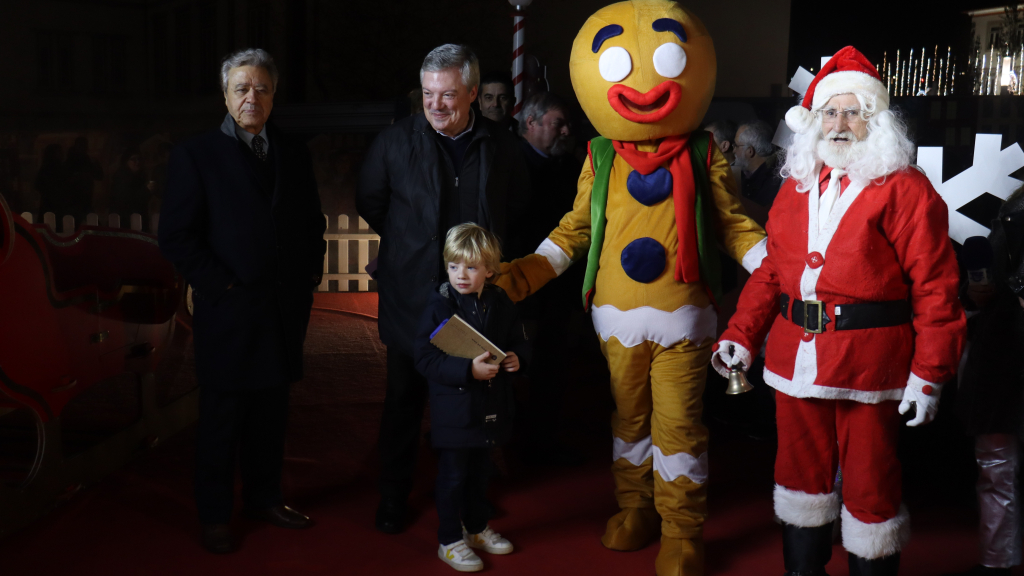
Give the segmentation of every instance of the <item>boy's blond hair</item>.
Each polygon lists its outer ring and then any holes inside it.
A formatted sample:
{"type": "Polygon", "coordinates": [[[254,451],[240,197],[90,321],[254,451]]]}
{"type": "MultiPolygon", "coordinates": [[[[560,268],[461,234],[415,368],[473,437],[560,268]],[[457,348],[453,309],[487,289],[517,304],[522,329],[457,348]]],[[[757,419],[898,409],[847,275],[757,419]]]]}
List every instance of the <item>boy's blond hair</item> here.
{"type": "Polygon", "coordinates": [[[496,275],[500,272],[501,249],[499,240],[493,233],[473,223],[464,223],[451,228],[447,233],[443,253],[444,263],[453,262],[457,263],[463,262],[482,265],[496,275]]]}

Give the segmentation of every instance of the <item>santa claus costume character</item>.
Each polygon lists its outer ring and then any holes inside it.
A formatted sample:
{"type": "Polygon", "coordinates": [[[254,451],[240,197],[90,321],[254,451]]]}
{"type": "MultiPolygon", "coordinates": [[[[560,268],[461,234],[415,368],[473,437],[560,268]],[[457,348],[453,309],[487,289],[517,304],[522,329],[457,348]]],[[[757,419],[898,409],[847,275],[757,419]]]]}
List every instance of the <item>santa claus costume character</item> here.
{"type": "Polygon", "coordinates": [[[935,417],[942,384],[953,377],[965,336],[965,317],[957,298],[958,269],[948,232],[948,208],[922,173],[910,165],[913,146],[906,136],[906,127],[889,108],[889,95],[871,63],[852,46],[841,49],[816,76],[801,104],[787,112],[786,122],[796,132],[781,173],[787,178],[769,215],[767,255],[744,287],[736,311],[713,353],[712,364],[724,376],[733,364],[747,368],[768,333],[764,380],[777,390],[778,451],[775,470],[775,512],[784,522],[783,558],[788,575],[822,575],[831,556],[832,524],[840,515],[851,575],[896,575],[900,550],[909,537],[909,516],[901,501],[901,473],[896,451],[900,415],[917,406],[910,427],[926,423],[935,417]],[[833,490],[837,466],[843,470],[842,502],[833,490]]]}

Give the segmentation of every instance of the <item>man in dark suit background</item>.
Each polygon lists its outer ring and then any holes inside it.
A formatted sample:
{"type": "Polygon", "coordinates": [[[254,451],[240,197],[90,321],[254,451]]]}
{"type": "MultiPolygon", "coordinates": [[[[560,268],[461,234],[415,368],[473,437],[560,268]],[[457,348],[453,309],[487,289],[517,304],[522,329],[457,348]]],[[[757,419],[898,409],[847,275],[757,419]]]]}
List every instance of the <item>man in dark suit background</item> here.
{"type": "Polygon", "coordinates": [[[302,352],[312,304],[312,288],[319,284],[326,245],[322,237],[326,228],[308,149],[300,142],[292,142],[268,121],[279,76],[271,55],[260,49],[248,49],[231,55],[222,63],[221,78],[228,113],[219,128],[178,145],[171,154],[159,228],[160,249],[193,287],[194,305],[193,327],[197,380],[201,389],[197,441],[195,494],[205,548],[214,553],[230,553],[237,547],[229,527],[234,497],[234,465],[236,452],[240,462],[245,512],[249,517],[289,529],[313,526],[309,518],[282,504],[281,481],[290,384],[302,378],[302,352]]]}
{"type": "Polygon", "coordinates": [[[507,129],[472,111],[471,104],[476,97],[480,78],[477,58],[467,46],[446,44],[433,49],[424,59],[420,74],[424,113],[400,120],[382,132],[371,146],[361,171],[356,203],[359,213],[381,237],[378,276],[380,338],[387,348],[387,389],[379,436],[381,501],[374,521],[378,530],[393,534],[403,530],[413,477],[427,392],[427,381],[416,370],[413,360],[413,342],[430,294],[445,274],[442,252],[446,232],[455,225],[471,221],[493,232],[505,245],[508,231],[522,218],[529,193],[529,177],[516,138],[507,129]]]}

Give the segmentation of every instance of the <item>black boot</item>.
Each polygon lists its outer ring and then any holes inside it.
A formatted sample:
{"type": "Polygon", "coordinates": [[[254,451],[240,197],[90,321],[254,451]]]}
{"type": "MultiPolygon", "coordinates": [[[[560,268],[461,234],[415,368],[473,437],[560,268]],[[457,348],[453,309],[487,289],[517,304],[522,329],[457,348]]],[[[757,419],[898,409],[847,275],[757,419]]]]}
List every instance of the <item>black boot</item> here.
{"type": "Polygon", "coordinates": [[[889,556],[868,560],[849,552],[848,561],[850,576],[896,576],[898,572],[900,557],[900,553],[898,552],[889,556]]]}
{"type": "Polygon", "coordinates": [[[832,555],[832,528],[834,524],[830,523],[822,526],[807,528],[783,523],[783,553],[786,576],[828,576],[824,568],[830,560],[832,555]]]}

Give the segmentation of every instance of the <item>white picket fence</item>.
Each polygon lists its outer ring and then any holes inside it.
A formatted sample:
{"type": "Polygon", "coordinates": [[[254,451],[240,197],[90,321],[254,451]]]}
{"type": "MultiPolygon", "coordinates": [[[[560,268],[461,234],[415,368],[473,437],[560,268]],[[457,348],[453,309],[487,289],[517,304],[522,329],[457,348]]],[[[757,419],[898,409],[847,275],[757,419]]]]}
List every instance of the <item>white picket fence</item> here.
{"type": "MultiPolygon", "coordinates": [[[[356,292],[366,292],[370,290],[370,276],[365,270],[370,261],[371,250],[375,253],[379,246],[380,237],[370,229],[368,224],[360,217],[352,218],[347,215],[335,216],[336,227],[332,230],[331,225],[331,217],[324,215],[328,226],[323,238],[329,245],[323,261],[323,279],[317,290],[323,292],[331,291],[331,280],[336,282],[335,292],[350,292],[350,281],[355,281],[356,292]],[[354,245],[355,258],[350,257],[354,245]],[[354,219],[356,225],[353,229],[351,226],[354,219]]],[[[76,231],[75,217],[66,214],[61,220],[61,229],[58,233],[56,215],[50,211],[43,215],[43,223],[58,235],[71,235],[76,231]]],[[[136,231],[143,231],[143,215],[133,213],[129,218],[129,229],[136,231]]],[[[106,227],[121,228],[120,215],[110,214],[107,219],[106,227]]],[[[150,218],[148,232],[155,234],[158,227],[159,214],[152,214],[150,218]]],[[[95,226],[99,225],[99,216],[95,214],[87,214],[85,225],[95,226]]],[[[35,220],[32,213],[26,212],[20,215],[31,224],[35,220]]]]}

